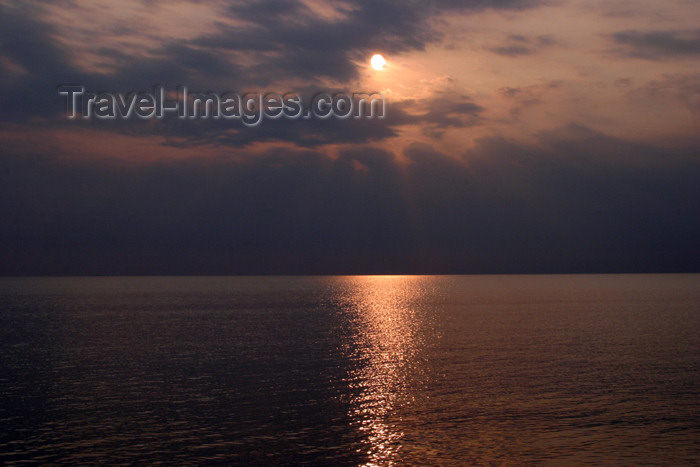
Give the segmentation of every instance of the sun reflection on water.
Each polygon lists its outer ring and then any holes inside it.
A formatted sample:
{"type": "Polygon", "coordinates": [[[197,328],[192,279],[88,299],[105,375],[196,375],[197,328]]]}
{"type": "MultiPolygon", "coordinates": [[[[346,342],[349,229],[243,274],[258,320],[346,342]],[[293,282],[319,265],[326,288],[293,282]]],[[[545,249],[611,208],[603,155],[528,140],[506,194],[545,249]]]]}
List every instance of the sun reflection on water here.
{"type": "Polygon", "coordinates": [[[420,276],[363,276],[348,278],[350,287],[346,298],[356,330],[354,345],[359,366],[350,376],[351,387],[357,390],[350,414],[367,443],[364,449],[368,459],[364,465],[394,465],[405,434],[397,424],[396,409],[411,404],[415,382],[415,367],[417,353],[422,344],[423,335],[421,328],[425,323],[420,315],[419,300],[425,293],[425,282],[420,276]]]}

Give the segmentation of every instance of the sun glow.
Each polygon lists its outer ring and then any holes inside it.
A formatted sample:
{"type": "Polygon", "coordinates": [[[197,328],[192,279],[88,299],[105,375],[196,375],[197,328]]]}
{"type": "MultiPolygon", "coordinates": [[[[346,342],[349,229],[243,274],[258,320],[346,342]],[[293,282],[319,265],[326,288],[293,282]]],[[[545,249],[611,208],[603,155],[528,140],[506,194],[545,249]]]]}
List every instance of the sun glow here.
{"type": "Polygon", "coordinates": [[[386,61],[384,57],[380,54],[376,54],[371,57],[370,63],[372,67],[376,70],[383,70],[386,63],[386,61]]]}

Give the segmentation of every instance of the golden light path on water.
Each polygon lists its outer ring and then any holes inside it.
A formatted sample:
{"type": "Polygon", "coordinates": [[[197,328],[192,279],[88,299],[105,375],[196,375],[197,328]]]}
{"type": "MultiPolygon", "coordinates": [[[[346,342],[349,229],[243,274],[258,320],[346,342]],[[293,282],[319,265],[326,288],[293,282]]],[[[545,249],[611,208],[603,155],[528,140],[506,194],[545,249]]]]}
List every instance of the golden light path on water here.
{"type": "Polygon", "coordinates": [[[395,409],[412,404],[417,378],[416,360],[424,338],[425,317],[419,307],[420,298],[425,294],[426,278],[418,276],[364,276],[350,278],[348,302],[356,326],[355,345],[359,366],[350,377],[351,387],[359,391],[353,401],[350,415],[368,442],[365,453],[368,457],[367,466],[395,465],[404,434],[397,422],[395,409]]]}

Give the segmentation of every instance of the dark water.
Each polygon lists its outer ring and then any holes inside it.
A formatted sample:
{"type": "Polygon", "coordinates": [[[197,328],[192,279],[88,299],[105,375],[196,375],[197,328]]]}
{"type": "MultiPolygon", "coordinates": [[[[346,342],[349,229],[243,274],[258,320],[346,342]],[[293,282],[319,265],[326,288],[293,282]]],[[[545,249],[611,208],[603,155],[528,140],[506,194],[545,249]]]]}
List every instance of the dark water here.
{"type": "Polygon", "coordinates": [[[225,277],[0,279],[0,463],[143,464],[172,463],[368,465],[592,464],[697,465],[700,461],[700,275],[591,276],[418,276],[247,278],[225,277]]]}

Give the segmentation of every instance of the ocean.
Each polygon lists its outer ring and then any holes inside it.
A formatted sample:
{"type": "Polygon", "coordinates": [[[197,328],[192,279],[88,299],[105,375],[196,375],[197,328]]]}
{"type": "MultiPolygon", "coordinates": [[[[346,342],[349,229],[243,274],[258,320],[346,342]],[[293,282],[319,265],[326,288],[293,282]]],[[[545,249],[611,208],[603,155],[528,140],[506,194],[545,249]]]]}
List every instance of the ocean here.
{"type": "Polygon", "coordinates": [[[0,278],[0,464],[195,464],[286,465],[700,465],[700,275],[507,275],[495,276],[158,277],[0,278]]]}

